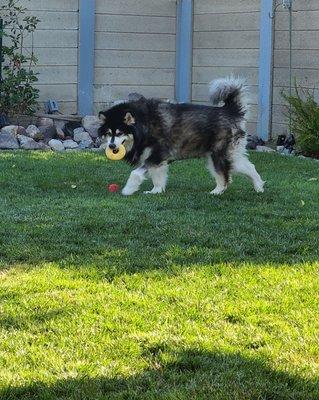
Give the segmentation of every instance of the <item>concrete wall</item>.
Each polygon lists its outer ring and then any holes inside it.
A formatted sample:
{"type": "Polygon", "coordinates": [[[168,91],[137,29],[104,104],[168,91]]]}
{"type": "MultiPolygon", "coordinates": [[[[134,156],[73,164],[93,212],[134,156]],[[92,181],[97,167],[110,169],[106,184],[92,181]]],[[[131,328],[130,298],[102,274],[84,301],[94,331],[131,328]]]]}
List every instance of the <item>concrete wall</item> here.
{"type": "MultiPolygon", "coordinates": [[[[127,94],[134,91],[142,92],[146,96],[174,98],[175,92],[176,0],[96,0],[95,72],[94,83],[94,107],[96,112],[108,105],[111,101],[126,98],[127,94]]],[[[259,54],[260,0],[194,0],[194,26],[192,82],[192,102],[208,103],[208,83],[212,78],[222,77],[231,73],[247,77],[251,95],[251,108],[247,132],[256,133],[258,94],[258,60],[259,54]]],[[[39,59],[36,69],[39,73],[40,102],[52,97],[59,102],[60,110],[65,113],[77,113],[78,35],[78,16],[79,0],[29,0],[21,0],[22,4],[41,20],[34,36],[35,52],[39,59]]],[[[319,0],[295,0],[293,4],[293,75],[303,87],[319,87],[319,0]]],[[[284,102],[280,94],[282,89],[288,90],[289,79],[288,70],[289,57],[288,22],[288,12],[279,7],[275,20],[272,117],[272,132],[273,136],[286,131],[287,126],[284,114],[284,102]]],[[[315,93],[319,101],[319,88],[315,93]]],[[[27,44],[32,45],[29,37],[27,44]]]]}
{"type": "Polygon", "coordinates": [[[192,101],[201,103],[208,102],[208,83],[214,78],[223,77],[232,73],[238,75],[246,77],[250,88],[250,101],[251,105],[247,128],[249,133],[256,133],[258,94],[258,68],[259,46],[259,23],[260,0],[194,0],[193,72],[192,93],[192,101]]]}
{"type": "Polygon", "coordinates": [[[174,98],[175,73],[176,5],[176,0],[119,0],[115,1],[109,0],[96,0],[96,32],[95,55],[94,104],[95,112],[105,108],[111,101],[126,98],[129,93],[136,91],[150,97],[174,98]]]}
{"type": "MultiPolygon", "coordinates": [[[[35,69],[39,74],[39,81],[36,86],[40,89],[40,101],[41,103],[49,98],[57,99],[61,111],[65,113],[73,113],[77,112],[77,76],[78,54],[78,0],[58,0],[54,1],[42,0],[23,0],[20,2],[23,6],[27,7],[31,14],[36,16],[41,20],[34,35],[34,51],[38,59],[38,64],[35,69]]],[[[31,47],[31,38],[28,37],[26,44],[31,47]]]]}
{"type": "MultiPolygon", "coordinates": [[[[319,29],[319,0],[295,0],[293,4],[293,14],[292,25],[293,29],[292,38],[292,56],[293,76],[301,86],[308,88],[318,88],[314,91],[319,102],[319,29]]],[[[287,133],[287,119],[283,113],[285,111],[284,102],[281,95],[282,90],[288,92],[289,82],[289,33],[288,29],[289,19],[288,11],[285,11],[280,7],[276,13],[275,24],[274,66],[273,110],[272,115],[273,122],[272,127],[272,132],[274,137],[281,133],[287,133]]]]}

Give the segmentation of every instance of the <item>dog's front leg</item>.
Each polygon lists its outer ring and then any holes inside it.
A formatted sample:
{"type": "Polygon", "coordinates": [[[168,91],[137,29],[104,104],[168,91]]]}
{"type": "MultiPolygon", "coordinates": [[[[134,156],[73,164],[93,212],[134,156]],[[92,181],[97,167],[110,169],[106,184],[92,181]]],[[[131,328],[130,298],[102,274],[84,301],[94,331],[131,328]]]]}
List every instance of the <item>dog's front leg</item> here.
{"type": "Polygon", "coordinates": [[[149,191],[145,191],[144,193],[149,194],[154,194],[161,193],[165,192],[167,180],[168,171],[168,167],[167,162],[164,162],[160,165],[155,167],[151,167],[148,169],[148,173],[150,176],[152,180],[153,184],[153,189],[149,191]]]}
{"type": "Polygon", "coordinates": [[[145,176],[147,171],[145,167],[140,167],[132,171],[127,182],[125,186],[122,190],[122,194],[126,196],[127,196],[131,195],[137,191],[142,183],[146,178],[145,176]]]}

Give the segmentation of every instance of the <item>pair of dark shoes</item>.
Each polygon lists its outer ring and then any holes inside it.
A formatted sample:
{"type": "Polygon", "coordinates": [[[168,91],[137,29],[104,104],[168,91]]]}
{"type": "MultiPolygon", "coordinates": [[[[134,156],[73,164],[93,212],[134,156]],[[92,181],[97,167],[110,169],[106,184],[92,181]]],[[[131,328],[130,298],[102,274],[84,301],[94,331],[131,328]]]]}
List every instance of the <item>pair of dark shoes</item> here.
{"type": "Polygon", "coordinates": [[[277,148],[280,147],[287,150],[290,154],[294,149],[294,147],[296,143],[295,138],[293,134],[289,134],[288,136],[284,135],[279,135],[277,139],[277,148]]]}

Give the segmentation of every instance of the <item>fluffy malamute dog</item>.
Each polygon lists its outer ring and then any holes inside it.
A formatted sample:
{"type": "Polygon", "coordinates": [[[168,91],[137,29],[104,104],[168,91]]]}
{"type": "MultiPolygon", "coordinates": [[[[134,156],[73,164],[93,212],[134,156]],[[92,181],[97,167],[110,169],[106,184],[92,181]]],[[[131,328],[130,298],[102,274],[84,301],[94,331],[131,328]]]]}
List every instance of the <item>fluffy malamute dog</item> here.
{"type": "Polygon", "coordinates": [[[216,182],[216,187],[210,193],[214,195],[219,195],[223,193],[231,181],[231,173],[241,173],[251,178],[256,192],[263,192],[264,183],[254,166],[247,158],[246,149],[245,116],[247,111],[246,90],[245,81],[230,77],[213,81],[210,85],[210,94],[212,103],[219,106],[210,106],[190,104],[174,104],[155,99],[148,99],[142,98],[137,101],[122,103],[117,105],[106,111],[100,112],[101,126],[99,130],[99,137],[107,137],[107,144],[112,149],[116,149],[121,143],[125,146],[127,152],[125,158],[127,162],[136,167],[131,173],[127,182],[122,191],[122,195],[131,195],[137,191],[148,175],[153,181],[153,189],[147,193],[161,193],[165,191],[169,163],[176,160],[203,157],[207,158],[208,168],[216,182]]]}

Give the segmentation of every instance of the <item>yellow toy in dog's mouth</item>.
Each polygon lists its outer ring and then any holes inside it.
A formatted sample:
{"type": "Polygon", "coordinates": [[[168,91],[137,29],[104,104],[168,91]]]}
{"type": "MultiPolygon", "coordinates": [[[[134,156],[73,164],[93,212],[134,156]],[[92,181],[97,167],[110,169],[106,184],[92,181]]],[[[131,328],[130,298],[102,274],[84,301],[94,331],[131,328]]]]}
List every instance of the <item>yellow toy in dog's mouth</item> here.
{"type": "Polygon", "coordinates": [[[114,150],[107,148],[105,151],[106,157],[111,160],[120,160],[124,158],[126,153],[126,149],[125,148],[123,144],[119,145],[118,149],[114,150]]]}

